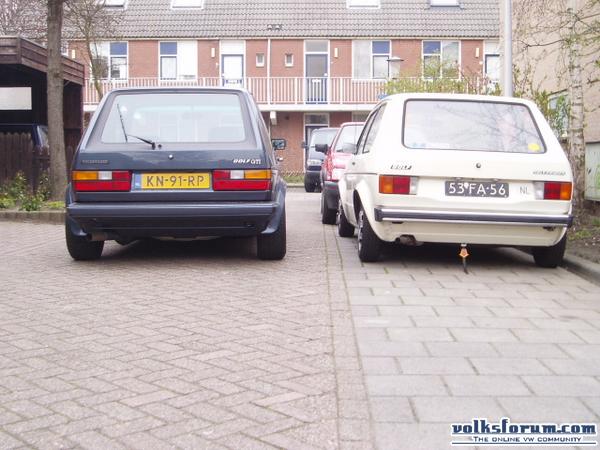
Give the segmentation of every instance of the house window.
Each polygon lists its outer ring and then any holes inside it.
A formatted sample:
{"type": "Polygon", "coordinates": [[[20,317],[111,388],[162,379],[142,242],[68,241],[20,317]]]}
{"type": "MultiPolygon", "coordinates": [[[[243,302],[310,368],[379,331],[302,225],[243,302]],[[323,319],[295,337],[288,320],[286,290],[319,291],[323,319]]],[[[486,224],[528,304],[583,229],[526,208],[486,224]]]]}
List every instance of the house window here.
{"type": "Polygon", "coordinates": [[[164,80],[177,78],[177,42],[160,42],[160,78],[164,80]]]}
{"type": "Polygon", "coordinates": [[[460,46],[458,41],[423,41],[423,74],[425,78],[439,78],[439,77],[455,79],[459,77],[459,50],[460,46]]]}
{"type": "Polygon", "coordinates": [[[459,4],[458,0],[430,0],[430,6],[459,6],[459,4]]]}
{"type": "Polygon", "coordinates": [[[110,49],[110,79],[127,79],[127,54],[128,46],[127,42],[111,42],[109,47],[110,49]]]}
{"type": "Polygon", "coordinates": [[[346,3],[347,8],[376,8],[380,7],[380,0],[347,0],[346,3]]]}
{"type": "Polygon", "coordinates": [[[103,6],[108,7],[124,7],[125,5],[125,0],[101,0],[100,2],[103,6]]]}
{"type": "Polygon", "coordinates": [[[264,67],[265,65],[265,54],[263,53],[257,53],[256,56],[256,67],[264,67]]]}
{"type": "Polygon", "coordinates": [[[352,121],[355,122],[365,122],[369,114],[368,112],[352,112],[352,121]]]}
{"type": "Polygon", "coordinates": [[[128,42],[101,42],[93,45],[92,50],[93,55],[92,76],[101,79],[123,80],[128,78],[128,42]]]}
{"type": "Polygon", "coordinates": [[[293,67],[294,63],[294,55],[290,53],[286,53],[285,55],[284,62],[286,67],[293,67]]]}
{"type": "Polygon", "coordinates": [[[360,79],[384,79],[388,77],[388,60],[390,56],[390,41],[377,41],[355,40],[353,43],[353,78],[360,79]]]}
{"type": "Polygon", "coordinates": [[[203,0],[172,0],[171,5],[172,8],[203,8],[203,0]]]}
{"type": "Polygon", "coordinates": [[[160,42],[159,47],[160,54],[159,57],[159,66],[160,79],[164,80],[183,79],[195,79],[197,75],[197,41],[179,41],[177,42],[160,42]]]}
{"type": "Polygon", "coordinates": [[[489,81],[494,83],[498,83],[500,78],[500,68],[499,41],[484,41],[484,72],[486,77],[489,81]]]}

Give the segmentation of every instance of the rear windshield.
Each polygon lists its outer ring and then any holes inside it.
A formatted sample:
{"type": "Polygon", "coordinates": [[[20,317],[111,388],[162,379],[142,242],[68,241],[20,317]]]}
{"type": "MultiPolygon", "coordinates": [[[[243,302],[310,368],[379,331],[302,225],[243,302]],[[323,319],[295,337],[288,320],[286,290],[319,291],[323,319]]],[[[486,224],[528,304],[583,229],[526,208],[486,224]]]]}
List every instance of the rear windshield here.
{"type": "Polygon", "coordinates": [[[324,144],[329,145],[331,144],[338,130],[336,129],[330,129],[326,130],[317,130],[312,133],[310,147],[314,147],[316,145],[320,145],[324,144]]]}
{"type": "Polygon", "coordinates": [[[543,153],[546,149],[529,109],[525,105],[491,102],[434,100],[408,100],[405,105],[403,142],[405,147],[423,149],[440,149],[527,153],[543,153]]]}
{"type": "MultiPolygon", "coordinates": [[[[334,151],[339,152],[344,151],[343,147],[345,143],[346,144],[356,144],[364,126],[365,125],[351,125],[345,126],[340,130],[340,134],[336,142],[335,146],[334,151]]],[[[346,147],[348,152],[352,151],[355,149],[346,147]]]]}
{"type": "Polygon", "coordinates": [[[141,143],[141,138],[160,143],[220,143],[231,144],[248,142],[252,136],[248,119],[245,119],[240,98],[236,93],[179,93],[137,93],[117,95],[112,103],[99,140],[105,144],[141,143]]]}

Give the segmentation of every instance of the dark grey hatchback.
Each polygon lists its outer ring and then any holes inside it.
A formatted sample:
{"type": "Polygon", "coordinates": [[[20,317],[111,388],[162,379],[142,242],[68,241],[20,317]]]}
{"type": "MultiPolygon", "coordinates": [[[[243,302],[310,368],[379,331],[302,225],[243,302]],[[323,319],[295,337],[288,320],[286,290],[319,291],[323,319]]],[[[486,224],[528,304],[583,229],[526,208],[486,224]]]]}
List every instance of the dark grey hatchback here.
{"type": "Polygon", "coordinates": [[[285,183],[280,176],[273,150],[273,145],[283,148],[285,141],[271,142],[259,109],[249,93],[241,89],[209,88],[153,88],[149,89],[120,89],[111,92],[104,97],[86,132],[74,157],[70,182],[67,189],[66,243],[70,255],[77,260],[99,259],[106,239],[126,243],[143,237],[194,238],[228,236],[256,236],[258,258],[270,260],[282,259],[286,254],[285,183]]]}

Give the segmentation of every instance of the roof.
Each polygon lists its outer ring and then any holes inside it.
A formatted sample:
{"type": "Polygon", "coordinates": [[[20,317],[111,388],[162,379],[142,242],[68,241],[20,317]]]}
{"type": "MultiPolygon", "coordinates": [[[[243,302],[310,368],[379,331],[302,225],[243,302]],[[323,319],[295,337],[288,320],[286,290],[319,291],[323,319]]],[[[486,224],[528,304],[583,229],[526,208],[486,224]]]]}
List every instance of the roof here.
{"type": "Polygon", "coordinates": [[[203,9],[171,9],[171,0],[129,0],[116,34],[125,39],[158,38],[191,38],[195,39],[212,38],[326,38],[428,38],[497,38],[499,34],[499,0],[460,0],[460,7],[429,6],[429,0],[381,0],[381,8],[346,8],[346,0],[205,0],[203,9]]]}

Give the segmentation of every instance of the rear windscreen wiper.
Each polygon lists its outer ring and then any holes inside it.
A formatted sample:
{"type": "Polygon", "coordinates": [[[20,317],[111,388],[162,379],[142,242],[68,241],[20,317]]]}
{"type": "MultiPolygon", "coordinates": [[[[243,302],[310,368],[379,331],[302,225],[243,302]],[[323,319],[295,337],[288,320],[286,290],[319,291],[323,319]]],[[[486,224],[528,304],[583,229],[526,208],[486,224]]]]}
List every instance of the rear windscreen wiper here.
{"type": "MultiPolygon", "coordinates": [[[[135,138],[148,144],[151,145],[153,150],[156,149],[157,145],[156,142],[155,142],[150,139],[144,138],[137,136],[129,134],[126,134],[127,137],[130,137],[135,138]]],[[[162,145],[158,144],[158,148],[161,148],[161,146],[162,145]]]]}
{"type": "MultiPolygon", "coordinates": [[[[125,126],[125,124],[122,113],[121,108],[119,103],[116,104],[118,105],[116,105],[120,120],[124,137],[125,138],[125,142],[129,142],[127,137],[132,137],[137,139],[150,145],[151,145],[152,149],[156,149],[157,144],[153,141],[152,140],[133,135],[127,133],[125,126]]],[[[158,145],[159,149],[162,146],[158,145]]]]}

